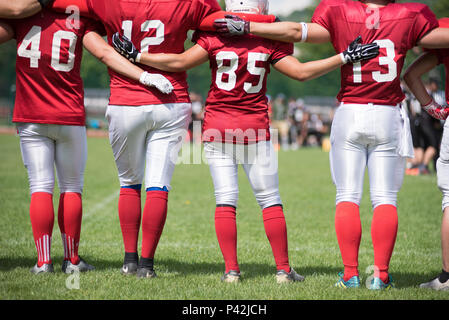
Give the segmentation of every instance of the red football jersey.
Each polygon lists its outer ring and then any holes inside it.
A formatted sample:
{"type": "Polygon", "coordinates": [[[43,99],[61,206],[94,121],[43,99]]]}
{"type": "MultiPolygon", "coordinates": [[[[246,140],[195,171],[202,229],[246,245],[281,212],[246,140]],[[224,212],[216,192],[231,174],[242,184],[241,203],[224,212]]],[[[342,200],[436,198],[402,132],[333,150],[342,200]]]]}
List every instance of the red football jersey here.
{"type": "Polygon", "coordinates": [[[16,77],[16,97],[13,118],[13,122],[45,123],[67,125],[85,125],[84,95],[83,83],[80,75],[80,68],[83,50],[82,39],[85,34],[91,31],[95,31],[102,26],[85,18],[77,19],[73,16],[44,9],[43,11],[29,18],[17,20],[8,20],[15,33],[17,44],[16,77]]]}
{"type": "Polygon", "coordinates": [[[350,103],[395,105],[405,98],[400,86],[400,77],[407,51],[416,45],[419,40],[430,31],[438,26],[438,22],[434,14],[426,5],[418,3],[392,3],[378,9],[372,9],[362,2],[349,0],[323,0],[315,10],[312,22],[320,24],[330,32],[333,46],[338,53],[346,50],[348,46],[357,36],[361,35],[363,43],[377,42],[380,47],[380,52],[379,56],[371,60],[353,64],[346,64],[341,69],[341,89],[337,97],[339,101],[350,103]]]}
{"type": "MultiPolygon", "coordinates": [[[[115,0],[112,6],[111,1],[103,0],[87,0],[89,8],[94,15],[104,24],[110,44],[113,33],[119,32],[132,40],[138,50],[153,53],[183,53],[188,30],[196,29],[204,18],[210,14],[221,9],[216,0],[157,0],[147,1],[125,0],[115,0]]],[[[111,81],[110,86],[111,90],[110,105],[125,105],[132,106],[156,104],[190,102],[188,91],[187,76],[186,72],[165,72],[148,66],[138,65],[143,69],[151,73],[158,73],[164,75],[172,84],[175,90],[170,94],[163,94],[155,88],[142,85],[110,70],[111,81]]]]}
{"type": "Polygon", "coordinates": [[[237,143],[250,143],[270,139],[268,111],[268,104],[266,94],[266,88],[267,76],[270,71],[270,64],[279,60],[293,53],[293,44],[269,40],[250,35],[239,37],[221,37],[215,33],[195,33],[193,41],[209,52],[210,67],[212,72],[212,81],[206,102],[206,110],[203,125],[203,141],[217,141],[217,138],[221,138],[220,142],[237,143]]]}

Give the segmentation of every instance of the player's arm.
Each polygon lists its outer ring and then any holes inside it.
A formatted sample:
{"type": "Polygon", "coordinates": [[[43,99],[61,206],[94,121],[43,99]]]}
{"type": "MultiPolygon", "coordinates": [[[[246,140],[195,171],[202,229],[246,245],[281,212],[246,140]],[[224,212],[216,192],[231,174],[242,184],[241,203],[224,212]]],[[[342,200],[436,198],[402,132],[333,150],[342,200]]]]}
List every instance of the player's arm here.
{"type": "Polygon", "coordinates": [[[219,19],[215,20],[214,25],[218,33],[229,35],[241,35],[249,33],[258,36],[274,40],[286,42],[299,42],[322,43],[331,41],[331,36],[328,30],[316,23],[277,22],[271,23],[263,23],[244,20],[240,17],[235,15],[226,15],[224,19],[219,19]]]}
{"type": "Polygon", "coordinates": [[[418,45],[423,47],[432,49],[435,48],[449,48],[449,29],[447,28],[437,28],[435,29],[434,29],[428,33],[418,41],[418,45]]]}
{"type": "Polygon", "coordinates": [[[10,40],[14,37],[14,32],[10,25],[4,22],[0,21],[0,44],[1,44],[10,40]]]}
{"type": "Polygon", "coordinates": [[[107,66],[116,72],[129,78],[148,86],[154,86],[162,92],[165,93],[170,93],[173,89],[173,87],[167,79],[161,75],[157,74],[150,74],[126,59],[119,54],[96,32],[93,31],[86,34],[83,39],[83,46],[94,56],[107,66]]]}
{"type": "Polygon", "coordinates": [[[52,0],[0,0],[0,18],[24,18],[33,15],[38,12],[44,7],[54,1],[52,0]]]}
{"type": "Polygon", "coordinates": [[[379,47],[376,43],[364,44],[360,44],[361,37],[359,36],[352,42],[345,51],[337,55],[325,59],[307,62],[308,63],[302,63],[292,56],[288,56],[278,61],[274,66],[280,72],[298,81],[304,81],[316,78],[334,70],[347,63],[354,63],[374,58],[378,56],[379,52],[379,47]]]}
{"type": "Polygon", "coordinates": [[[139,53],[132,42],[124,36],[121,38],[117,32],[113,37],[112,42],[115,49],[126,58],[133,62],[137,62],[143,64],[165,71],[172,72],[179,72],[188,70],[201,64],[208,60],[208,52],[200,46],[196,44],[191,48],[180,54],[166,54],[162,53],[156,54],[150,54],[145,52],[139,53]]]}
{"type": "Polygon", "coordinates": [[[428,93],[422,80],[422,76],[437,66],[439,63],[438,57],[434,54],[430,52],[425,52],[412,63],[407,69],[404,75],[404,79],[409,89],[420,103],[422,108],[432,116],[441,120],[445,120],[449,114],[449,108],[444,108],[437,104],[428,93]]]}
{"type": "Polygon", "coordinates": [[[298,42],[321,43],[329,42],[331,38],[329,31],[318,24],[314,23],[279,22],[268,24],[270,23],[264,23],[250,22],[249,27],[249,33],[258,36],[274,40],[289,42],[298,42]]]}

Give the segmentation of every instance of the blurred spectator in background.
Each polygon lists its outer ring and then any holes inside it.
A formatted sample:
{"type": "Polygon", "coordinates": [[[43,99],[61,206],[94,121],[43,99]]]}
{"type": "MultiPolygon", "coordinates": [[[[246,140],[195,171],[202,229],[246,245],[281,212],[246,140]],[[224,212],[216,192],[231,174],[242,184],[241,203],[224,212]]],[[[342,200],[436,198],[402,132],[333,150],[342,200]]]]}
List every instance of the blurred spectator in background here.
{"type": "Polygon", "coordinates": [[[200,128],[202,127],[202,122],[204,118],[204,104],[203,99],[201,95],[194,92],[189,93],[192,104],[192,120],[189,125],[189,139],[186,138],[186,142],[192,142],[196,143],[201,144],[201,134],[195,134],[201,132],[201,130],[194,130],[194,124],[200,128]]]}
{"type": "MultiPolygon", "coordinates": [[[[441,121],[433,118],[425,112],[422,111],[420,104],[415,97],[408,93],[407,98],[411,124],[412,137],[415,150],[415,156],[409,165],[409,167],[406,171],[406,175],[424,175],[430,173],[430,163],[433,163],[433,168],[435,168],[435,162],[439,153],[439,149],[442,136],[443,126],[441,121]]],[[[444,105],[445,103],[445,95],[443,91],[439,90],[439,82],[436,78],[431,78],[426,85],[427,90],[437,103],[444,105]]]]}
{"type": "Polygon", "coordinates": [[[288,107],[286,103],[286,99],[285,95],[281,93],[281,94],[277,95],[272,105],[272,109],[271,128],[278,130],[279,138],[281,147],[284,151],[289,149],[289,134],[288,111],[288,107]]]}

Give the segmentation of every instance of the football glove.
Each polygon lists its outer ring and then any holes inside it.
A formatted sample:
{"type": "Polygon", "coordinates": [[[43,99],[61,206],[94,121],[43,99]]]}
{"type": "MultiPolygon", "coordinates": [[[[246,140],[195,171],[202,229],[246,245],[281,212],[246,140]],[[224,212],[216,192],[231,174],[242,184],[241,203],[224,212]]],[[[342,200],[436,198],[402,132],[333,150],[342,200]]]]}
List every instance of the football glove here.
{"type": "Polygon", "coordinates": [[[168,94],[172,92],[174,88],[173,87],[171,83],[167,78],[160,74],[154,74],[144,71],[140,77],[140,78],[139,82],[144,85],[152,87],[155,87],[160,91],[165,94],[168,94]]]}
{"type": "Polygon", "coordinates": [[[38,1],[40,4],[42,8],[43,8],[52,3],[54,0],[38,0],[38,1]]]}
{"type": "Polygon", "coordinates": [[[139,62],[140,60],[141,54],[136,48],[132,42],[132,41],[127,38],[126,36],[122,36],[120,39],[120,35],[117,31],[112,37],[112,43],[115,50],[130,61],[134,63],[139,62]]]}
{"type": "Polygon", "coordinates": [[[249,27],[250,29],[250,22],[245,20],[238,16],[234,15],[225,15],[225,19],[218,19],[214,21],[214,26],[219,34],[229,36],[238,36],[250,33],[249,27]]]}
{"type": "Polygon", "coordinates": [[[378,44],[374,43],[366,44],[361,44],[361,36],[358,36],[355,40],[351,42],[347,49],[341,53],[341,57],[344,64],[349,63],[354,63],[359,62],[363,60],[368,60],[378,56],[379,54],[379,48],[378,44]]]}
{"type": "Polygon", "coordinates": [[[441,120],[445,120],[448,118],[449,114],[449,107],[444,107],[440,105],[437,103],[432,99],[432,101],[428,104],[422,107],[428,114],[434,118],[441,120]]]}

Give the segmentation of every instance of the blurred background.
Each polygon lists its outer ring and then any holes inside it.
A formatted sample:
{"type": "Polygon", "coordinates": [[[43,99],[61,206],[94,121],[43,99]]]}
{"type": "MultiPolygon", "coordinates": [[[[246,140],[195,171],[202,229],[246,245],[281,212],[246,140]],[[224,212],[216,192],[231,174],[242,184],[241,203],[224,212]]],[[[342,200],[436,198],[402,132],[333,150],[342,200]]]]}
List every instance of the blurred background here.
{"type": "MultiPolygon", "coordinates": [[[[340,85],[340,71],[337,70],[317,79],[305,82],[298,82],[290,79],[273,69],[268,78],[267,92],[270,103],[270,114],[273,128],[279,129],[279,148],[286,150],[295,150],[302,147],[321,147],[328,149],[328,136],[333,113],[336,106],[336,98],[340,85]]],[[[104,115],[109,95],[109,78],[106,67],[85,50],[82,65],[82,76],[85,87],[85,102],[88,116],[87,123],[91,133],[96,130],[100,133],[105,133],[107,126],[104,115]]],[[[11,116],[13,108],[15,91],[15,57],[16,53],[15,40],[0,46],[0,127],[12,127],[11,116]]],[[[271,0],[270,5],[270,13],[279,16],[282,21],[310,21],[319,0],[271,0]]],[[[206,63],[189,71],[188,78],[193,106],[193,119],[201,121],[204,111],[204,103],[211,81],[209,65],[206,63]]],[[[331,44],[296,44],[294,55],[303,62],[325,58],[335,54],[331,44]]],[[[449,17],[449,0],[411,1],[428,4],[438,17],[449,17]]],[[[436,93],[444,89],[444,69],[440,67],[432,72],[428,77],[437,86],[436,93]]],[[[409,51],[404,70],[421,52],[420,48],[409,51]]],[[[409,109],[415,108],[419,114],[420,110],[413,101],[413,97],[408,95],[407,105],[409,109]]],[[[193,44],[187,39],[185,47],[189,47],[193,44]]],[[[220,0],[220,5],[225,8],[224,1],[220,0]]]]}

